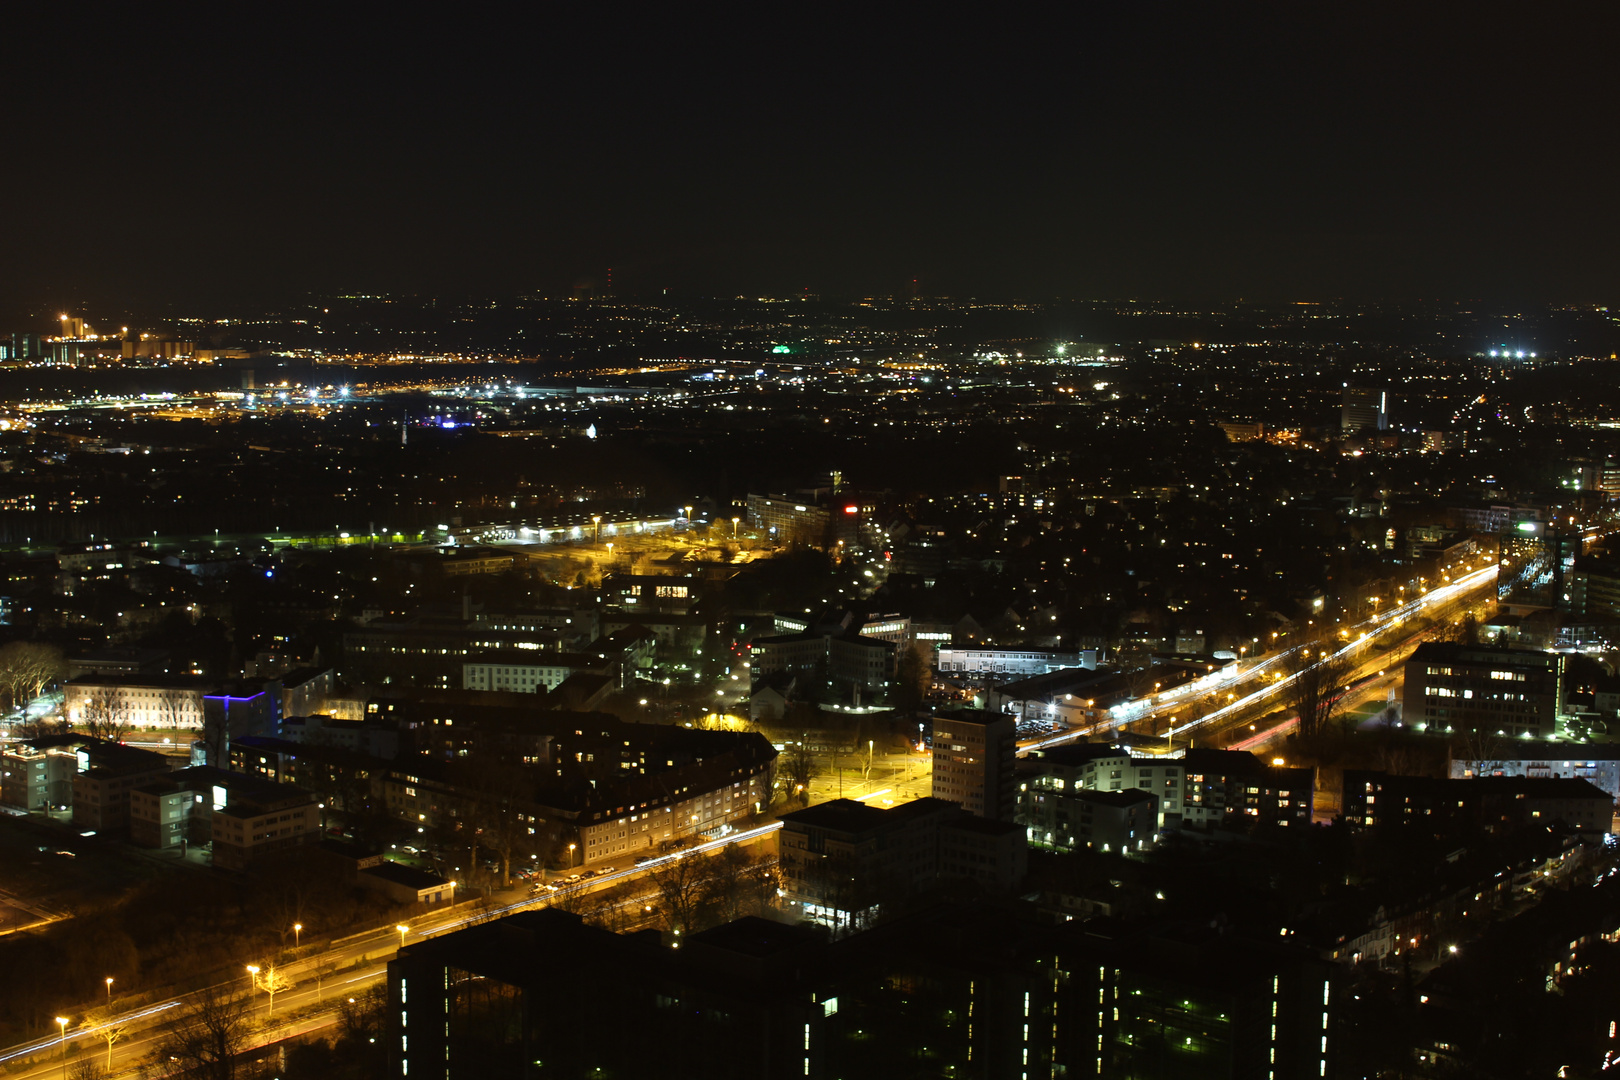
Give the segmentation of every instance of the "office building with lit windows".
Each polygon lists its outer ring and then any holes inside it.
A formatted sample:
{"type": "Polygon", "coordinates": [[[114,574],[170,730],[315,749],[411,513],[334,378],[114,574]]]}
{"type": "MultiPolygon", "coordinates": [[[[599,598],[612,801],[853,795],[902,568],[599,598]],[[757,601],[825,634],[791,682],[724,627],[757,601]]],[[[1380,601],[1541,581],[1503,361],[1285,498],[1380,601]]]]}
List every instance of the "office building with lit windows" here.
{"type": "Polygon", "coordinates": [[[1388,392],[1382,389],[1370,388],[1355,388],[1347,386],[1343,388],[1341,402],[1341,433],[1346,436],[1355,436],[1365,431],[1380,432],[1388,429],[1388,392]]]}
{"type": "Polygon", "coordinates": [[[1565,655],[1522,649],[1430,642],[1420,645],[1404,664],[1405,686],[1404,721],[1415,729],[1449,733],[1471,731],[1516,738],[1550,738],[1559,733],[1564,697],[1565,655]]]}
{"type": "Polygon", "coordinates": [[[876,507],[868,498],[819,489],[815,494],[804,500],[797,500],[781,494],[771,495],[748,494],[747,498],[748,518],[751,527],[780,542],[801,544],[831,549],[841,545],[850,548],[860,545],[864,525],[876,507]]]}

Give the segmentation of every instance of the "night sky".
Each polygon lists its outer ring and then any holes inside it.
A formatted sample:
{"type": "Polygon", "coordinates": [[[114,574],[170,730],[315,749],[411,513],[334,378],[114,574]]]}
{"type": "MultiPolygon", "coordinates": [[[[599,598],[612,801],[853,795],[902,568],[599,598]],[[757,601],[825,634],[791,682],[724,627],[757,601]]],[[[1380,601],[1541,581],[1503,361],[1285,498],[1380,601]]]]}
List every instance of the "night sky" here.
{"type": "Polygon", "coordinates": [[[1517,302],[1610,302],[1617,287],[1615,14],[1597,5],[1172,5],[1145,3],[1066,8],[890,6],[618,6],[286,5],[8,5],[0,20],[7,76],[3,94],[4,308],[43,304],[245,305],[282,302],[312,291],[564,294],[612,282],[617,295],[907,294],[1050,297],[1224,300],[1491,298],[1517,302]]]}

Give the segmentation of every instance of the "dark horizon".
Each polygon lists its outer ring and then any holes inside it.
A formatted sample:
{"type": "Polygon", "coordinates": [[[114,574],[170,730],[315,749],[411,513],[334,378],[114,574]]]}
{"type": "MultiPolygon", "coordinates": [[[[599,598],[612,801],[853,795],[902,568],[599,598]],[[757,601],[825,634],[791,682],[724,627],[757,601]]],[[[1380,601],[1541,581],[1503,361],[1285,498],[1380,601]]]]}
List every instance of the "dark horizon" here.
{"type": "Polygon", "coordinates": [[[64,45],[49,77],[18,81],[5,108],[15,156],[3,185],[14,223],[1,291],[18,310],[80,300],[102,307],[259,305],[308,292],[564,294],[608,291],[641,295],[906,295],[922,295],[1151,297],[1180,302],[1442,296],[1521,304],[1605,302],[1616,293],[1611,183],[1620,155],[1596,121],[1613,99],[1600,50],[1612,20],[1575,13],[1492,19],[1492,10],[1351,17],[1279,7],[1227,11],[1158,5],[1041,22],[919,23],[894,16],[800,24],[692,16],[611,21],[578,15],[437,17],[427,9],[280,9],[277,17],[178,9],[10,9],[2,19],[9,42],[64,45]]]}

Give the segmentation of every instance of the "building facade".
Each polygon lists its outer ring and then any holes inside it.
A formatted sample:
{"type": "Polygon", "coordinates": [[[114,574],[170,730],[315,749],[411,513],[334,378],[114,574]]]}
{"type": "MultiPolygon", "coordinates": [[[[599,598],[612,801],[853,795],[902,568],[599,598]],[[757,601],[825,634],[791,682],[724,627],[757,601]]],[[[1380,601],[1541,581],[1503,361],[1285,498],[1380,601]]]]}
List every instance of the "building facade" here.
{"type": "Polygon", "coordinates": [[[943,675],[992,675],[1016,678],[1043,675],[1063,669],[1081,667],[1096,668],[1096,651],[1085,653],[1038,649],[953,648],[941,647],[938,653],[938,671],[943,675]]]}
{"type": "Polygon", "coordinates": [[[1186,786],[1183,760],[1166,756],[1131,755],[1126,749],[1106,743],[1077,743],[1045,750],[1034,750],[1019,762],[1020,821],[1041,805],[1031,799],[1058,800],[1075,791],[1115,792],[1134,789],[1154,794],[1157,806],[1155,829],[1179,827],[1183,822],[1183,799],[1186,786]]]}
{"type": "Polygon", "coordinates": [[[1419,823],[1438,831],[1451,825],[1495,832],[1519,828],[1560,825],[1580,832],[1610,833],[1615,809],[1615,798],[1585,779],[1496,776],[1457,780],[1392,775],[1378,772],[1347,770],[1344,775],[1344,817],[1352,824],[1368,828],[1391,823],[1419,823]]]}
{"type": "Polygon", "coordinates": [[[503,653],[490,653],[468,658],[462,666],[462,688],[468,690],[501,691],[525,693],[548,693],[576,672],[611,674],[615,669],[613,665],[604,663],[595,657],[569,653],[549,653],[534,651],[512,651],[503,653]]]}
{"type": "Polygon", "coordinates": [[[1456,756],[1450,764],[1451,779],[1500,776],[1543,779],[1570,778],[1586,780],[1615,798],[1620,799],[1620,745],[1595,743],[1577,745],[1561,744],[1542,746],[1520,742],[1504,743],[1494,748],[1500,756],[1456,756]]]}
{"type": "Polygon", "coordinates": [[[961,709],[937,713],[933,720],[932,747],[932,796],[958,803],[970,813],[993,820],[1014,821],[1017,804],[1016,759],[1016,722],[1012,717],[980,710],[961,709]]]}
{"type": "Polygon", "coordinates": [[[63,711],[71,725],[106,724],[145,729],[200,730],[204,724],[204,697],[217,684],[203,676],[134,674],[130,675],[87,675],[65,682],[63,711]]]}
{"type": "Polygon", "coordinates": [[[1341,1002],[1347,1000],[1337,969],[1302,948],[1208,931],[1120,938],[1020,920],[989,906],[937,905],[831,941],[805,928],[749,917],[683,938],[677,949],[650,933],[614,934],[556,909],[523,912],[409,945],[388,965],[387,1076],[407,1080],[482,1080],[489,1077],[700,1077],[706,1080],[892,1080],[896,1077],[945,1076],[966,1080],[1053,1080],[1077,1077],[1297,1078],[1338,1077],[1341,1002]]]}
{"type": "Polygon", "coordinates": [[[842,931],[870,924],[885,904],[896,903],[946,877],[974,880],[991,891],[1006,894],[1019,887],[1027,867],[1027,844],[1016,825],[971,817],[958,805],[937,798],[923,798],[885,809],[846,799],[837,799],[783,815],[778,841],[785,902],[792,913],[842,931]]]}
{"type": "Polygon", "coordinates": [[[886,688],[894,678],[899,650],[893,641],[866,637],[851,631],[830,632],[816,628],[796,633],[756,637],[750,644],[750,673],[757,678],[766,678],[781,673],[808,674],[823,671],[836,685],[856,687],[863,691],[878,692],[886,688]]]}
{"type": "Polygon", "coordinates": [[[1382,432],[1388,429],[1387,390],[1368,388],[1355,388],[1346,386],[1342,390],[1340,432],[1346,436],[1353,436],[1365,431],[1382,432]]]}
{"type": "Polygon", "coordinates": [[[1414,729],[1448,733],[1471,731],[1513,738],[1551,738],[1560,732],[1563,710],[1566,657],[1561,654],[1508,648],[1429,642],[1419,645],[1404,665],[1405,685],[1404,718],[1414,729]]]}
{"type": "Polygon", "coordinates": [[[1314,808],[1314,770],[1267,764],[1248,751],[1189,749],[1181,762],[1185,774],[1183,818],[1186,825],[1210,826],[1229,821],[1244,821],[1254,824],[1305,827],[1311,824],[1314,808]]]}
{"type": "Polygon", "coordinates": [[[1062,792],[1045,789],[1033,789],[1023,794],[1020,814],[1030,841],[1063,851],[1094,850],[1106,853],[1130,854],[1143,851],[1157,840],[1160,801],[1151,792],[1129,788],[1116,791],[1078,789],[1062,792]]]}
{"type": "Polygon", "coordinates": [[[300,788],[210,766],[183,769],[133,789],[130,794],[130,830],[133,843],[161,850],[185,849],[188,845],[211,845],[213,866],[241,871],[274,855],[320,841],[320,813],[314,797],[300,788]]]}

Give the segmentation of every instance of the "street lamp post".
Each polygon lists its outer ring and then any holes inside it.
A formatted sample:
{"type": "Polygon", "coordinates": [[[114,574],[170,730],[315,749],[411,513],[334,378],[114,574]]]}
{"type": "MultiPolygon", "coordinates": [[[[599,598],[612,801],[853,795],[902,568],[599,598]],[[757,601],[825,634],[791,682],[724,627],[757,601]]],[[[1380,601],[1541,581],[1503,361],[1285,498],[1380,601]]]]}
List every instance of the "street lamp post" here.
{"type": "Polygon", "coordinates": [[[68,1018],[59,1016],[54,1018],[59,1026],[60,1032],[62,1065],[64,1079],[67,1075],[66,1037],[65,1035],[68,1018]]]}
{"type": "Polygon", "coordinates": [[[736,539],[738,535],[738,528],[740,521],[740,517],[732,517],[733,529],[733,538],[736,539]]]}
{"type": "Polygon", "coordinates": [[[256,965],[247,965],[245,970],[249,973],[250,981],[250,992],[257,988],[257,978],[260,968],[256,965]]]}
{"type": "Polygon", "coordinates": [[[593,523],[593,543],[599,542],[600,536],[600,529],[601,515],[593,515],[592,519],[593,523]]]}
{"type": "Polygon", "coordinates": [[[400,936],[400,948],[403,948],[405,943],[405,939],[408,929],[407,925],[403,924],[397,924],[395,928],[398,932],[400,936]]]}
{"type": "Polygon", "coordinates": [[[105,980],[106,990],[109,1008],[111,1003],[111,987],[114,981],[114,977],[107,977],[105,980]]]}
{"type": "Polygon", "coordinates": [[[293,927],[295,934],[295,950],[299,949],[301,942],[301,937],[302,923],[294,923],[293,927]]]}

